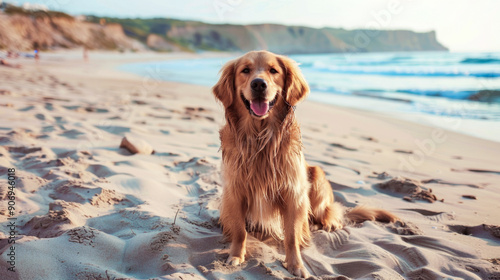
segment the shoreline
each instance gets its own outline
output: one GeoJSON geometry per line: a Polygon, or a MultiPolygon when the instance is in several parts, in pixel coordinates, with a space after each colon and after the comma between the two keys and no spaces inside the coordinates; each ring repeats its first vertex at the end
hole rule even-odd
{"type": "Polygon", "coordinates": [[[333,106],[337,108],[345,108],[370,113],[379,114],[406,121],[412,123],[437,128],[444,129],[451,132],[497,143],[500,143],[500,132],[495,132],[500,130],[500,121],[496,120],[487,120],[473,119],[461,117],[443,116],[425,113],[416,111],[410,112],[385,111],[380,109],[366,109],[366,105],[362,107],[357,107],[345,105],[345,106],[333,103],[328,101],[328,98],[340,100],[339,99],[351,100],[347,102],[351,102],[359,99],[358,101],[370,101],[374,108],[378,105],[382,106],[387,105],[387,102],[392,103],[397,101],[388,101],[375,98],[326,94],[322,94],[327,96],[322,99],[326,101],[319,101],[320,97],[313,98],[313,102],[316,102],[333,106]],[[499,129],[491,129],[491,123],[494,123],[499,129]],[[492,134],[492,131],[497,133],[492,134]]]}
{"type": "MultiPolygon", "coordinates": [[[[445,129],[454,132],[500,143],[500,132],[495,132],[500,130],[500,120],[491,119],[493,120],[484,119],[479,116],[472,117],[467,115],[479,109],[485,110],[486,103],[479,103],[467,100],[457,100],[440,97],[413,96],[401,97],[410,100],[408,104],[392,100],[390,98],[338,94],[312,90],[306,102],[316,102],[333,106],[336,108],[344,108],[382,114],[414,123],[445,129]],[[443,112],[434,112],[433,104],[441,104],[447,109],[443,112]],[[425,99],[424,103],[420,104],[420,99],[425,99]],[[424,106],[431,106],[428,109],[424,106]]],[[[115,70],[144,77],[142,74],[145,71],[133,69],[134,63],[127,63],[117,66],[115,70]]],[[[210,87],[206,84],[206,80],[196,83],[186,82],[184,78],[165,79],[165,76],[158,76],[152,78],[162,81],[175,82],[187,84],[200,85],[210,87]]],[[[238,57],[238,54],[226,53],[218,56],[215,52],[213,56],[205,57],[200,57],[199,59],[209,58],[238,57]]],[[[162,61],[154,61],[146,63],[148,68],[161,70],[162,61]]],[[[187,59],[191,62],[196,62],[197,58],[187,59]]],[[[493,104],[490,106],[497,106],[493,104]]]]}
{"type": "MultiPolygon", "coordinates": [[[[283,266],[284,249],[281,243],[249,234],[247,262],[238,268],[224,265],[229,248],[218,225],[218,207],[222,190],[220,171],[219,130],[224,122],[223,108],[212,95],[209,87],[154,80],[116,70],[115,66],[126,62],[179,56],[171,55],[90,53],[90,63],[84,63],[80,52],[66,52],[42,57],[38,64],[31,60],[19,60],[23,67],[19,69],[0,67],[0,76],[5,77],[0,86],[0,107],[3,123],[0,127],[0,183],[8,182],[8,168],[15,168],[16,200],[15,272],[8,272],[8,235],[0,231],[0,278],[11,279],[138,278],[233,279],[240,276],[250,280],[268,277],[283,279],[291,276],[283,266]],[[119,146],[124,137],[143,140],[156,153],[134,154],[119,146]]],[[[498,276],[500,251],[500,206],[499,181],[500,151],[498,143],[403,120],[388,115],[318,103],[307,99],[297,107],[296,116],[301,126],[304,150],[308,163],[323,168],[338,201],[348,207],[363,205],[384,208],[398,215],[405,223],[387,224],[367,222],[329,233],[321,230],[313,230],[311,246],[302,251],[307,268],[315,276],[345,276],[351,278],[410,278],[415,277],[485,279],[498,276]],[[435,195],[436,199],[429,201],[411,198],[411,191],[435,195]],[[407,180],[410,195],[397,190],[397,180],[407,180]]],[[[0,227],[8,227],[7,199],[0,201],[0,227]]],[[[186,57],[201,57],[187,53],[186,57]]]]}

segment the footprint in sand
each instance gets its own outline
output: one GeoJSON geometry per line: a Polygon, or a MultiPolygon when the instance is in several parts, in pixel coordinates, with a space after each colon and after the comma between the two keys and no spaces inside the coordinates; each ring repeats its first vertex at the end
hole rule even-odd
{"type": "Polygon", "coordinates": [[[91,113],[108,113],[109,111],[109,110],[104,108],[100,108],[89,106],[84,108],[85,111],[91,113]]]}
{"type": "Polygon", "coordinates": [[[408,154],[413,154],[413,151],[409,150],[396,149],[393,151],[397,153],[408,154]]]}
{"type": "Polygon", "coordinates": [[[348,151],[358,151],[358,149],[356,148],[348,147],[342,144],[336,143],[331,143],[330,146],[337,148],[338,148],[348,151]]]}
{"type": "Polygon", "coordinates": [[[401,177],[396,177],[388,181],[374,185],[375,189],[394,196],[403,196],[403,199],[407,201],[412,202],[415,200],[423,200],[432,203],[439,199],[432,193],[432,189],[429,189],[423,186],[423,185],[420,181],[401,177]]]}
{"type": "Polygon", "coordinates": [[[120,136],[126,133],[131,132],[131,129],[128,127],[119,126],[107,125],[96,125],[96,127],[109,133],[117,135],[121,135],[120,136]]]}
{"type": "Polygon", "coordinates": [[[46,118],[44,114],[39,114],[41,113],[37,114],[36,113],[35,117],[40,120],[46,120],[46,118]]]}
{"type": "Polygon", "coordinates": [[[101,208],[113,206],[116,208],[132,207],[142,203],[142,201],[131,195],[125,195],[112,190],[105,189],[100,187],[89,187],[82,185],[76,185],[72,183],[68,183],[56,188],[53,193],[49,195],[52,199],[59,200],[63,200],[69,202],[75,202],[81,204],[89,204],[101,208]]]}
{"type": "Polygon", "coordinates": [[[397,222],[390,224],[383,225],[389,229],[393,232],[399,235],[422,235],[423,233],[416,225],[410,222],[404,221],[406,222],[397,221],[397,222]]]}
{"type": "Polygon", "coordinates": [[[454,186],[465,186],[477,189],[481,189],[484,188],[480,186],[475,184],[459,183],[455,183],[447,181],[440,179],[430,179],[426,180],[423,180],[422,183],[427,184],[438,184],[454,186]]]}
{"type": "Polygon", "coordinates": [[[475,169],[467,169],[467,171],[471,172],[480,173],[484,173],[491,174],[500,175],[500,171],[491,170],[475,169]]]}
{"type": "Polygon", "coordinates": [[[29,111],[34,109],[36,107],[32,105],[31,105],[29,106],[28,106],[18,110],[18,111],[23,112],[29,111]]]}
{"type": "Polygon", "coordinates": [[[78,203],[62,201],[63,200],[57,200],[49,205],[49,210],[47,214],[31,218],[26,224],[21,227],[21,232],[26,235],[35,236],[41,238],[50,238],[59,236],[68,230],[77,226],[83,225],[84,219],[80,218],[85,215],[78,203]]]}
{"type": "Polygon", "coordinates": [[[89,165],[86,170],[87,171],[95,175],[100,178],[105,178],[113,176],[121,173],[119,173],[113,170],[109,167],[105,165],[97,164],[91,164],[93,165],[89,165]]]}
{"type": "Polygon", "coordinates": [[[445,222],[453,220],[456,218],[455,214],[446,212],[437,212],[424,209],[414,208],[408,208],[406,209],[400,209],[402,210],[416,212],[424,216],[430,220],[437,222],[445,222]]]}
{"type": "Polygon", "coordinates": [[[453,232],[455,232],[464,235],[472,236],[480,238],[486,238],[491,240],[500,244],[500,226],[483,224],[475,226],[453,225],[448,225],[448,229],[453,232]]]}
{"type": "Polygon", "coordinates": [[[62,133],[61,133],[57,135],[62,136],[71,139],[79,139],[80,137],[81,136],[86,134],[75,129],[68,129],[70,130],[66,130],[62,133]]]}
{"type": "Polygon", "coordinates": [[[17,156],[24,156],[24,155],[37,152],[42,151],[42,148],[40,147],[16,147],[12,146],[10,147],[6,147],[9,152],[19,154],[21,154],[17,156]]]}
{"type": "Polygon", "coordinates": [[[45,103],[44,106],[45,109],[49,111],[53,111],[54,109],[54,105],[51,103],[45,103]]]}

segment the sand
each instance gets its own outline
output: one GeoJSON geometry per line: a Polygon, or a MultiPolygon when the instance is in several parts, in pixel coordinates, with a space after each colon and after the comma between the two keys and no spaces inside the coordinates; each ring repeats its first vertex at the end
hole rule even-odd
{"type": "MultiPolygon", "coordinates": [[[[249,235],[247,261],[237,268],[225,265],[229,244],[224,241],[218,222],[218,207],[221,194],[220,165],[221,158],[218,130],[224,122],[222,108],[215,101],[207,87],[159,81],[113,70],[121,63],[218,55],[216,54],[90,53],[90,63],[84,63],[80,52],[69,51],[42,55],[39,63],[24,59],[12,60],[23,68],[0,67],[0,279],[283,279],[293,277],[283,268],[284,248],[279,241],[249,235]],[[15,177],[15,207],[12,221],[8,208],[9,174],[15,177]],[[147,150],[134,154],[120,145],[125,137],[147,150]],[[11,238],[9,224],[14,221],[16,226],[11,238]],[[15,263],[8,263],[13,253],[15,263]]],[[[311,246],[302,251],[305,263],[313,278],[334,279],[500,279],[500,144],[432,127],[409,122],[387,115],[325,105],[306,100],[296,108],[297,119],[301,122],[306,159],[311,164],[323,167],[337,199],[348,207],[363,205],[385,208],[397,214],[404,222],[389,225],[367,221],[335,232],[314,231],[311,246]]]]}

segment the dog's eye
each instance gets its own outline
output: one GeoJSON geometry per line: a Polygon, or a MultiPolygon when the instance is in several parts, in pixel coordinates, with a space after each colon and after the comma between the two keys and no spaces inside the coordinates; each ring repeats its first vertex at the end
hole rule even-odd
{"type": "Polygon", "coordinates": [[[275,69],[275,68],[271,68],[270,71],[270,73],[275,74],[279,72],[275,69]]]}
{"type": "Polygon", "coordinates": [[[250,73],[250,69],[248,68],[246,68],[242,70],[242,73],[250,73]]]}

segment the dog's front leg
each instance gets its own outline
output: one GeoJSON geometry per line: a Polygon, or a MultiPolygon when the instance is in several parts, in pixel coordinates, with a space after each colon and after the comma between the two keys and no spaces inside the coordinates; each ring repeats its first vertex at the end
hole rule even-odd
{"type": "MultiPolygon", "coordinates": [[[[309,274],[303,263],[300,253],[300,246],[308,242],[310,235],[308,223],[308,219],[309,199],[302,199],[302,201],[295,201],[292,203],[288,203],[282,211],[285,233],[285,252],[286,256],[285,260],[288,271],[294,275],[300,277],[307,278],[309,274]]],[[[308,196],[301,196],[306,198],[308,196]]]]}
{"type": "Polygon", "coordinates": [[[224,192],[221,208],[221,215],[220,219],[223,227],[223,234],[231,239],[230,254],[226,262],[227,264],[234,265],[239,265],[245,261],[247,233],[245,227],[246,207],[241,198],[234,197],[227,192],[224,192]]]}

